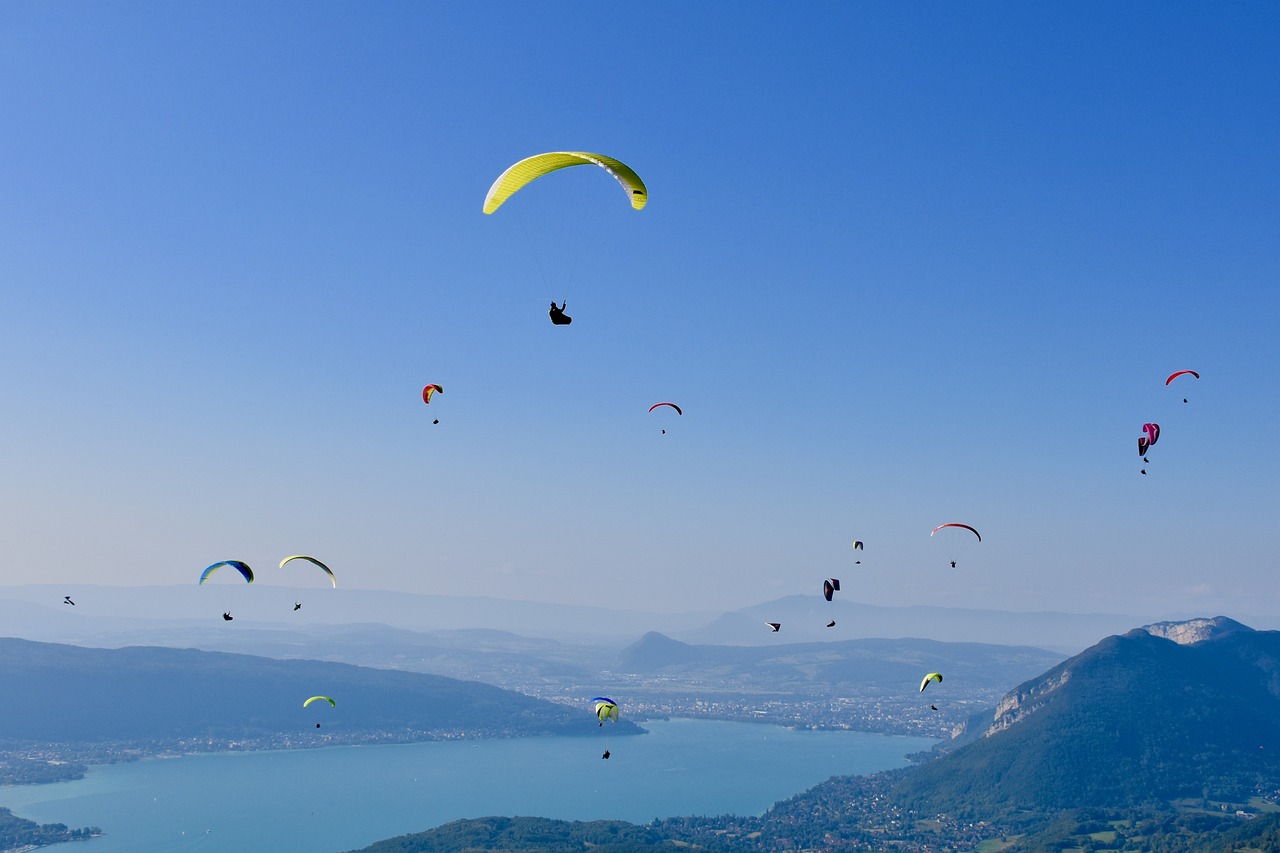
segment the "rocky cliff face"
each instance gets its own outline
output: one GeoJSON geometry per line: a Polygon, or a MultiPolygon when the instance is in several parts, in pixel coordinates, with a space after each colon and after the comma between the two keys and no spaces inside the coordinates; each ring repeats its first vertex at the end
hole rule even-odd
{"type": "Polygon", "coordinates": [[[991,725],[984,731],[982,736],[986,737],[1008,728],[1043,707],[1051,694],[1069,682],[1072,674],[1070,669],[1062,668],[1053,671],[1043,680],[1030,686],[1026,685],[1005,695],[997,705],[991,725]]]}
{"type": "MultiPolygon", "coordinates": [[[[1070,662],[1049,671],[1040,680],[1025,684],[1005,695],[996,707],[992,720],[982,732],[981,736],[986,737],[1005,730],[1043,708],[1052,695],[1072,680],[1073,670],[1070,662]]],[[[1198,618],[1184,621],[1155,623],[1129,633],[1139,635],[1143,632],[1187,646],[1243,631],[1252,632],[1252,628],[1224,616],[1208,618],[1198,618]]]]}
{"type": "Polygon", "coordinates": [[[1154,636],[1165,638],[1181,645],[1190,645],[1240,631],[1252,631],[1253,629],[1225,616],[1209,618],[1200,618],[1177,622],[1162,622],[1145,626],[1141,629],[1154,636]]]}

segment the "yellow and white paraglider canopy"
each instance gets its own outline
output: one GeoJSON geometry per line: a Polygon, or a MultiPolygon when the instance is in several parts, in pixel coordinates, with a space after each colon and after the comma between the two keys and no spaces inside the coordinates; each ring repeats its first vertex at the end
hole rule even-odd
{"type": "Polygon", "coordinates": [[[286,565],[292,561],[301,560],[312,564],[323,570],[328,576],[333,588],[336,588],[336,577],[329,567],[314,557],[305,555],[292,555],[286,557],[280,561],[279,568],[283,569],[286,565]]]}
{"type": "Polygon", "coordinates": [[[484,214],[492,214],[513,194],[536,179],[555,171],[575,166],[594,165],[601,168],[616,179],[627,194],[634,209],[641,210],[647,202],[647,188],[636,172],[625,164],[606,155],[584,152],[549,152],[524,159],[507,168],[493,183],[486,196],[483,208],[484,214]]]}

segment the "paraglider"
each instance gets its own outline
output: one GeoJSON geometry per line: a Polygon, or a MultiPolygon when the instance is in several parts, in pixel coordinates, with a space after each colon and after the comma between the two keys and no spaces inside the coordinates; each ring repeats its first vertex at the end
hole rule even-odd
{"type": "Polygon", "coordinates": [[[75,602],[71,598],[69,595],[64,597],[64,604],[75,606],[75,602]]]}
{"type": "Polygon", "coordinates": [[[919,692],[923,692],[931,681],[941,683],[943,679],[942,673],[932,672],[926,675],[922,680],[920,685],[919,692]]]}
{"type": "MultiPolygon", "coordinates": [[[[1200,376],[1197,371],[1189,370],[1179,370],[1170,375],[1165,382],[1166,387],[1170,385],[1174,380],[1181,376],[1189,375],[1198,380],[1200,376]]],[[[1189,401],[1184,397],[1182,402],[1186,403],[1189,401]]]]}
{"type": "MultiPolygon", "coordinates": [[[[514,194],[536,180],[559,170],[577,166],[595,166],[614,178],[623,189],[634,210],[641,210],[647,202],[647,188],[639,176],[626,164],[605,155],[587,152],[555,151],[528,157],[512,165],[499,175],[487,192],[482,209],[485,214],[492,214],[514,194]]],[[[559,211],[542,208],[537,211],[547,224],[542,229],[553,228],[571,235],[575,242],[571,251],[564,238],[553,235],[553,239],[536,241],[535,254],[578,252],[577,246],[584,238],[583,229],[591,224],[591,219],[581,208],[571,216],[568,211],[583,199],[575,198],[574,204],[562,204],[559,211]]],[[[573,320],[564,313],[567,303],[562,303],[558,308],[553,300],[549,314],[554,325],[567,327],[573,320]]],[[[556,181],[559,189],[572,188],[573,182],[556,181]]],[[[558,265],[546,264],[548,270],[553,270],[558,265]]],[[[547,277],[548,292],[553,282],[547,277]]],[[[556,286],[563,286],[563,282],[556,281],[556,286]]],[[[560,201],[569,202],[567,196],[560,201]]]]}
{"type": "MultiPolygon", "coordinates": [[[[1149,462],[1146,454],[1150,447],[1154,446],[1158,439],[1160,434],[1160,428],[1158,424],[1154,423],[1145,423],[1143,426],[1144,435],[1138,438],[1138,447],[1139,455],[1142,456],[1144,464],[1149,462]]],[[[1146,475],[1146,470],[1142,469],[1141,473],[1146,475]]]]}
{"type": "Polygon", "coordinates": [[[832,620],[826,624],[826,627],[830,628],[835,626],[836,624],[835,620],[832,620]]]}
{"type": "Polygon", "coordinates": [[[282,559],[279,564],[279,568],[283,569],[287,563],[297,560],[306,561],[318,567],[326,573],[332,585],[336,590],[336,577],[330,568],[316,558],[305,555],[293,555],[282,559]]]}
{"type": "MultiPolygon", "coordinates": [[[[428,384],[423,388],[422,395],[424,404],[430,404],[432,396],[437,393],[443,393],[443,387],[438,384],[428,384]]],[[[433,419],[433,425],[439,425],[439,419],[433,419]]]]}
{"type": "MultiPolygon", "coordinates": [[[[660,402],[651,406],[648,410],[649,414],[661,407],[669,407],[675,410],[675,411],[678,416],[682,416],[682,409],[676,404],[672,402],[660,402]]],[[[666,431],[664,427],[661,432],[665,435],[666,431]]]]}
{"type": "Polygon", "coordinates": [[[840,583],[839,579],[833,578],[827,578],[823,584],[823,592],[825,600],[829,602],[833,600],[833,593],[840,590],[840,583]]]}
{"type": "MultiPolygon", "coordinates": [[[[305,708],[314,702],[319,701],[327,701],[330,705],[332,707],[336,708],[336,702],[331,698],[326,696],[316,695],[305,700],[302,707],[305,708]]],[[[316,729],[322,727],[318,721],[315,725],[316,729]]]]}
{"type": "Polygon", "coordinates": [[[961,523],[946,523],[934,528],[929,536],[944,540],[948,549],[952,553],[947,557],[951,567],[956,568],[960,552],[968,547],[974,540],[978,542],[982,541],[980,533],[970,525],[961,523]]]}
{"type": "Polygon", "coordinates": [[[302,605],[298,602],[295,602],[293,609],[295,612],[301,609],[302,605]]]}
{"type": "Polygon", "coordinates": [[[780,631],[781,623],[771,622],[764,623],[771,628],[772,632],[776,633],[780,631]]]}
{"type": "MultiPolygon", "coordinates": [[[[254,575],[247,563],[239,560],[227,560],[215,563],[206,568],[201,575],[197,585],[203,585],[223,566],[229,566],[237,571],[244,578],[245,582],[250,584],[254,582],[254,575]]],[[[229,611],[224,611],[222,616],[223,620],[228,622],[234,620],[229,611]]]]}
{"type": "Polygon", "coordinates": [[[245,562],[238,560],[227,560],[214,563],[205,569],[202,573],[199,580],[198,585],[203,585],[221,566],[228,566],[233,568],[241,574],[247,583],[253,583],[254,577],[252,570],[245,562]]]}
{"type": "MultiPolygon", "coordinates": [[[[597,726],[602,727],[606,721],[618,722],[619,716],[619,710],[616,702],[606,697],[596,697],[591,700],[593,704],[595,714],[599,721],[597,726]]],[[[602,755],[602,759],[608,759],[611,754],[607,746],[602,755]]]]}
{"type": "MultiPolygon", "coordinates": [[[[864,548],[863,542],[860,540],[855,540],[852,544],[853,550],[858,551],[862,551],[864,548]]],[[[855,565],[861,565],[861,560],[855,560],[855,565]]]]}

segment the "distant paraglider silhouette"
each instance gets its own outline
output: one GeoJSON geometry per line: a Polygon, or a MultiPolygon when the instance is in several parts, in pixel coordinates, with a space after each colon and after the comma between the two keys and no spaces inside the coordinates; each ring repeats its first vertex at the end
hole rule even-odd
{"type": "MultiPolygon", "coordinates": [[[[428,384],[423,388],[422,397],[424,404],[430,405],[432,396],[437,393],[443,394],[443,387],[438,384],[428,384]]],[[[439,418],[433,419],[433,425],[439,425],[439,418]]]]}
{"type": "MultiPolygon", "coordinates": [[[[1166,380],[1165,385],[1168,386],[1176,379],[1181,376],[1189,375],[1198,380],[1200,376],[1198,372],[1191,370],[1179,370],[1170,375],[1166,380]]],[[[1188,402],[1188,400],[1185,396],[1182,401],[1184,404],[1188,402]]]]}

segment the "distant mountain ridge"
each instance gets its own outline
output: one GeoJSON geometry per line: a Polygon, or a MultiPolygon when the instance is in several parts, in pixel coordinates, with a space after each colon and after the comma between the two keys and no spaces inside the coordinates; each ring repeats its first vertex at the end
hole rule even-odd
{"type": "MultiPolygon", "coordinates": [[[[5,638],[0,639],[0,682],[5,688],[4,714],[0,716],[0,742],[124,746],[151,750],[180,748],[185,751],[227,748],[227,744],[312,746],[344,742],[409,741],[441,738],[594,734],[597,722],[587,707],[577,709],[479,683],[431,675],[307,660],[277,660],[247,655],[154,647],[94,649],[5,638]],[[333,697],[337,706],[322,704],[303,710],[303,700],[318,694],[333,697]]],[[[616,724],[615,733],[635,733],[640,730],[625,720],[616,724]]]]}
{"type": "Polygon", "coordinates": [[[833,602],[824,602],[817,585],[811,595],[794,595],[727,612],[709,610],[678,613],[659,613],[477,597],[419,595],[357,589],[296,589],[263,584],[199,587],[189,586],[116,587],[97,585],[58,585],[0,586],[0,617],[10,634],[36,640],[103,646],[134,644],[181,645],[184,634],[216,624],[224,608],[234,611],[236,627],[274,629],[343,624],[379,624],[419,632],[481,628],[584,645],[620,647],[649,631],[658,631],[675,639],[694,644],[770,645],[774,640],[763,621],[782,621],[781,635],[788,641],[823,642],[843,639],[917,637],[943,641],[1035,646],[1073,654],[1102,636],[1123,631],[1144,620],[1125,614],[1028,613],[929,606],[882,606],[857,602],[850,586],[833,602]],[[77,607],[62,606],[63,595],[71,593],[77,607]],[[304,607],[295,613],[291,606],[299,598],[304,607]],[[832,630],[824,626],[833,619],[838,623],[832,630]]]}
{"type": "Polygon", "coordinates": [[[700,645],[687,644],[653,631],[619,653],[616,667],[620,673],[675,676],[686,675],[701,681],[713,679],[746,689],[769,690],[795,689],[804,691],[878,688],[912,692],[925,672],[941,669],[955,682],[970,688],[1004,689],[1006,685],[1061,660],[1062,655],[1034,647],[945,642],[914,638],[892,639],[858,639],[818,643],[790,643],[780,640],[771,647],[700,645]]]}
{"type": "Polygon", "coordinates": [[[777,640],[762,623],[781,622],[780,635],[790,642],[824,642],[853,639],[917,637],[945,642],[969,642],[1005,645],[1029,645],[1070,654],[1082,649],[1108,634],[1121,632],[1143,620],[1126,614],[1084,614],[1053,612],[1019,612],[934,606],[885,606],[858,602],[850,584],[846,584],[846,591],[827,603],[816,589],[813,595],[794,595],[724,613],[700,628],[665,632],[680,640],[697,644],[769,645],[777,640]],[[832,629],[825,627],[832,619],[837,623],[832,629]]]}

